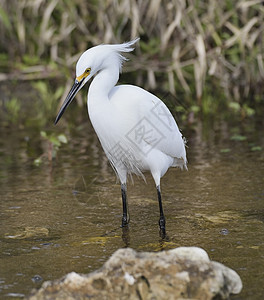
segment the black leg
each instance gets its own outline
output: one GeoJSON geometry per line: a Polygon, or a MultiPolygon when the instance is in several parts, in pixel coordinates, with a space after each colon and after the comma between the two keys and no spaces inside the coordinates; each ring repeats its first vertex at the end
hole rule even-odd
{"type": "Polygon", "coordinates": [[[129,221],[128,214],[127,204],[126,193],[126,184],[121,184],[122,201],[123,205],[123,211],[122,224],[121,226],[123,227],[128,226],[129,221]]]}
{"type": "Polygon", "coordinates": [[[165,220],[165,217],[163,212],[161,196],[160,186],[157,186],[157,190],[159,205],[160,215],[159,224],[161,232],[164,235],[166,235],[165,222],[166,224],[165,220]]]}

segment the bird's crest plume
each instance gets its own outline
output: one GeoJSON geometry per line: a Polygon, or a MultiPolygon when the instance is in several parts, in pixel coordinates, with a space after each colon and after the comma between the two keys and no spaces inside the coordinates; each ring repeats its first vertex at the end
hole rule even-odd
{"type": "Polygon", "coordinates": [[[125,43],[119,44],[102,44],[91,48],[84,52],[79,59],[76,66],[76,73],[77,77],[84,73],[85,69],[89,67],[96,72],[108,65],[108,67],[112,67],[114,62],[117,63],[118,68],[120,73],[122,69],[122,63],[128,59],[121,54],[133,51],[134,49],[133,45],[140,39],[138,38],[133,40],[125,43]]]}
{"type": "Polygon", "coordinates": [[[140,39],[141,38],[137,38],[131,41],[120,44],[107,45],[108,47],[118,54],[119,58],[120,67],[119,68],[121,72],[123,62],[128,60],[126,57],[121,54],[121,53],[125,53],[132,52],[134,49],[133,45],[139,41],[140,39]]]}

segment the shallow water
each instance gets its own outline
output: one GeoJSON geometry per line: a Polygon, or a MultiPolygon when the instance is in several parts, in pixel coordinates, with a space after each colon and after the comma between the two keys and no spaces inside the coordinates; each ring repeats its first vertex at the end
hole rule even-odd
{"type": "MultiPolygon", "coordinates": [[[[91,127],[88,122],[77,129],[65,132],[70,142],[62,146],[57,155],[57,159],[51,163],[44,159],[44,163],[37,167],[33,163],[34,159],[49,149],[48,143],[26,129],[1,128],[0,156],[0,298],[18,298],[29,294],[33,288],[38,288],[44,281],[56,279],[72,271],[83,273],[90,272],[100,267],[117,248],[128,246],[140,251],[157,251],[182,246],[196,246],[204,248],[212,259],[222,263],[233,269],[241,276],[244,287],[242,293],[233,299],[263,299],[264,255],[264,141],[263,130],[256,129],[253,125],[242,128],[233,128],[224,123],[213,124],[209,126],[198,125],[195,131],[185,132],[188,139],[188,172],[171,168],[162,180],[162,192],[167,225],[168,239],[162,240],[159,235],[158,224],[159,213],[154,184],[150,176],[146,174],[147,184],[139,178],[134,178],[134,184],[128,183],[128,190],[130,221],[129,233],[125,235],[120,227],[122,211],[120,188],[91,127]]],[[[54,130],[63,132],[63,124],[54,130]]]]}

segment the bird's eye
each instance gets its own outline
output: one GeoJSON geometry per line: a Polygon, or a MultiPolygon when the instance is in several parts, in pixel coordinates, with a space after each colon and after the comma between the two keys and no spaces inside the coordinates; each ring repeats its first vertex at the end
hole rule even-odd
{"type": "Polygon", "coordinates": [[[89,74],[91,70],[91,68],[87,68],[85,71],[86,74],[89,74]]]}

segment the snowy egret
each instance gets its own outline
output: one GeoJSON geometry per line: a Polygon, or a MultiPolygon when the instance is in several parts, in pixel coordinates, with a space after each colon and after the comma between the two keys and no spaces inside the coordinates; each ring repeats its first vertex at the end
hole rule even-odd
{"type": "Polygon", "coordinates": [[[129,221],[127,207],[126,186],[127,176],[133,173],[144,177],[143,172],[150,171],[155,182],[157,191],[160,215],[159,222],[160,230],[165,234],[165,219],[162,206],[160,183],[160,179],[167,171],[169,167],[175,167],[186,168],[187,161],[184,140],[172,115],[164,103],[154,95],[139,87],[131,85],[116,85],[122,68],[122,64],[126,59],[121,53],[134,51],[133,45],[140,39],[136,39],[126,43],[109,45],[100,45],[90,48],[81,55],[76,66],[76,79],[55,120],[56,125],[67,107],[81,88],[93,77],[88,93],[87,105],[89,117],[106,155],[120,180],[123,209],[122,227],[126,227],[129,221]]]}

